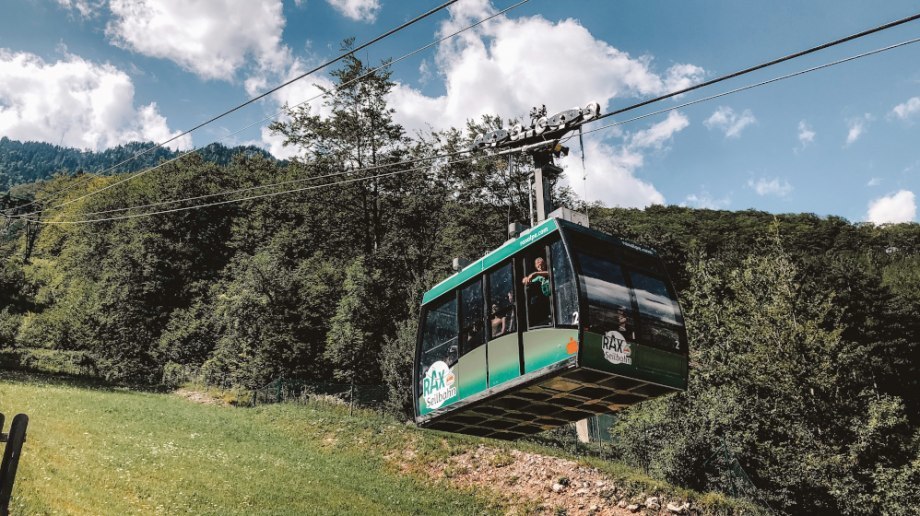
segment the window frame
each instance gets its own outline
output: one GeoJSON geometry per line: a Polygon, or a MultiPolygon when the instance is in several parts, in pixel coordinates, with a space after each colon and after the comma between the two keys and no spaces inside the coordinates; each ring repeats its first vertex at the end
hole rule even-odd
{"type": "Polygon", "coordinates": [[[486,274],[480,274],[473,279],[456,288],[455,291],[457,298],[458,313],[457,320],[458,326],[457,330],[458,340],[458,361],[469,352],[485,345],[489,340],[485,325],[488,321],[488,316],[486,310],[486,294],[484,287],[486,282],[485,278],[486,274]],[[469,287],[478,283],[481,297],[480,308],[482,311],[482,316],[479,321],[482,328],[483,337],[481,344],[469,349],[465,349],[464,342],[464,337],[466,337],[464,323],[466,307],[463,297],[463,291],[469,287]]]}
{"type": "Polygon", "coordinates": [[[564,234],[560,234],[558,240],[554,239],[546,243],[547,255],[549,259],[548,268],[550,275],[552,296],[551,300],[552,310],[552,327],[557,328],[580,328],[582,314],[580,276],[576,270],[575,265],[570,248],[564,234]],[[556,279],[553,270],[554,262],[552,258],[552,246],[557,243],[561,245],[568,265],[571,271],[576,297],[576,305],[578,309],[578,321],[574,324],[560,324],[557,317],[556,304],[558,297],[556,279]]]}
{"type": "Polygon", "coordinates": [[[623,278],[623,284],[628,290],[634,330],[639,343],[659,350],[686,356],[689,350],[685,323],[677,294],[664,263],[657,254],[648,254],[620,242],[613,237],[601,238],[588,234],[576,233],[573,237],[573,244],[570,251],[578,280],[580,303],[580,333],[584,332],[585,323],[590,324],[590,303],[583,279],[585,275],[580,258],[576,260],[576,253],[580,252],[597,257],[609,253],[610,260],[619,267],[623,278]],[[662,282],[667,290],[674,312],[677,325],[664,322],[657,323],[676,332],[680,345],[680,350],[658,346],[637,337],[645,333],[645,325],[655,326],[643,320],[644,312],[640,309],[637,292],[631,276],[634,272],[662,282]]]}
{"type": "Polygon", "coordinates": [[[420,322],[417,331],[416,341],[417,341],[414,371],[413,390],[413,402],[416,414],[420,414],[419,397],[419,388],[423,378],[421,377],[422,365],[422,358],[425,352],[424,339],[427,318],[433,307],[437,307],[446,302],[450,301],[452,297],[457,307],[457,313],[455,327],[458,349],[458,364],[460,356],[459,352],[460,322],[460,308],[459,289],[453,290],[422,306],[421,305],[420,322]]]}
{"type": "Polygon", "coordinates": [[[525,309],[525,316],[526,328],[522,331],[529,331],[556,327],[555,322],[555,283],[552,270],[552,265],[549,247],[551,243],[555,242],[554,238],[548,236],[523,249],[515,256],[519,260],[515,260],[520,264],[521,274],[520,278],[526,277],[527,265],[528,260],[534,259],[538,256],[542,256],[547,266],[548,277],[550,282],[550,295],[548,300],[549,308],[549,325],[530,326],[530,305],[526,295],[527,291],[526,286],[521,284],[520,289],[522,293],[522,298],[525,309]],[[536,254],[537,250],[542,250],[542,255],[536,254]]]}

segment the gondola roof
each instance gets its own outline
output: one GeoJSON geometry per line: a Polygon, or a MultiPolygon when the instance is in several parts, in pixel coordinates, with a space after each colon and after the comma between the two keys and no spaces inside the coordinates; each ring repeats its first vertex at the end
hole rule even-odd
{"type": "Polygon", "coordinates": [[[579,225],[565,220],[551,217],[540,224],[523,232],[519,237],[508,241],[500,247],[492,251],[436,285],[424,294],[422,304],[424,305],[451,291],[490,268],[512,256],[532,243],[562,228],[579,232],[618,245],[624,246],[652,256],[658,256],[653,249],[617,238],[579,225]]]}

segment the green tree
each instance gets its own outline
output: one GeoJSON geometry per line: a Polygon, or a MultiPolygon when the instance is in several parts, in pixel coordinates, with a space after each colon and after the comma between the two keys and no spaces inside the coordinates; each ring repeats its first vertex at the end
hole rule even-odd
{"type": "MultiPolygon", "coordinates": [[[[323,356],[325,337],[337,298],[335,292],[342,279],[335,265],[316,255],[296,263],[287,261],[277,249],[267,247],[253,256],[237,256],[228,268],[226,279],[212,287],[209,303],[212,307],[211,326],[215,334],[215,349],[201,368],[206,380],[216,385],[255,388],[279,377],[316,379],[325,377],[323,356]]],[[[182,349],[180,340],[176,345],[182,349]]]]}
{"type": "Polygon", "coordinates": [[[379,292],[384,288],[380,271],[366,265],[364,259],[359,257],[346,268],[342,294],[330,323],[326,341],[325,358],[333,366],[333,375],[337,380],[352,383],[375,383],[380,379],[378,356],[385,326],[381,318],[382,314],[379,292]]]}
{"type": "Polygon", "coordinates": [[[731,491],[740,479],[714,458],[724,443],[759,490],[756,497],[789,512],[859,512],[867,508],[857,499],[905,499],[909,493],[886,493],[886,485],[877,484],[867,472],[884,471],[893,476],[910,475],[911,437],[900,401],[880,395],[867,377],[860,374],[871,348],[841,339],[840,311],[831,296],[803,286],[806,279],[776,238],[733,268],[720,260],[699,256],[690,263],[690,285],[683,296],[691,344],[691,374],[688,392],[638,406],[624,414],[613,428],[618,448],[625,457],[647,461],[650,470],[669,479],[698,488],[731,491]],[[871,440],[889,443],[889,448],[860,448],[861,434],[872,434],[871,440]]]}
{"type": "Polygon", "coordinates": [[[434,275],[429,273],[426,277],[416,277],[411,283],[406,300],[406,317],[398,322],[394,334],[385,338],[380,357],[380,365],[383,382],[387,390],[386,408],[396,416],[411,417],[413,412],[413,381],[412,377],[418,329],[419,307],[419,300],[427,287],[434,283],[434,275]]]}
{"type": "MultiPolygon", "coordinates": [[[[314,114],[310,105],[302,105],[288,110],[289,120],[271,124],[270,129],[284,137],[284,144],[298,147],[308,158],[306,171],[316,176],[326,176],[353,171],[361,171],[341,176],[337,179],[359,180],[337,187],[336,201],[325,207],[337,216],[326,217],[326,221],[338,219],[340,227],[352,236],[350,243],[358,244],[355,248],[370,253],[378,250],[388,229],[384,199],[399,180],[373,177],[384,172],[391,172],[399,169],[382,170],[377,167],[398,162],[405,152],[406,141],[402,126],[392,121],[393,110],[387,106],[386,97],[395,85],[390,78],[390,72],[385,70],[374,72],[352,54],[344,58],[342,66],[331,73],[337,85],[326,90],[325,109],[329,111],[328,117],[314,114]],[[365,167],[373,170],[364,172],[365,167]]],[[[344,41],[343,50],[352,48],[353,39],[344,41]]]]}

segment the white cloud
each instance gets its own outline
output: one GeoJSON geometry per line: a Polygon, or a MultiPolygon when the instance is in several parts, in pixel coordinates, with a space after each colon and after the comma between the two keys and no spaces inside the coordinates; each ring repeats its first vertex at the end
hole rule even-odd
{"type": "Polygon", "coordinates": [[[239,69],[251,58],[258,63],[258,69],[280,71],[290,63],[290,50],[280,42],[284,23],[281,0],[252,1],[248,0],[211,0],[207,2],[182,0],[109,0],[113,18],[107,25],[106,33],[114,44],[126,49],[152,57],[168,59],[203,78],[232,80],[239,69]]]}
{"type": "Polygon", "coordinates": [[[381,6],[379,0],[326,0],[330,5],[344,16],[353,20],[371,23],[375,21],[381,6]]]}
{"type": "Polygon", "coordinates": [[[872,116],[868,113],[861,117],[850,119],[848,122],[848,131],[845,146],[849,146],[854,143],[866,132],[866,123],[872,120],[872,116]]]}
{"type": "Polygon", "coordinates": [[[433,79],[433,74],[429,63],[427,59],[423,59],[419,67],[419,82],[422,84],[426,84],[433,79]]]}
{"type": "Polygon", "coordinates": [[[69,10],[76,10],[83,18],[89,18],[99,14],[99,11],[105,2],[105,0],[56,0],[59,5],[69,10]]]}
{"type": "Polygon", "coordinates": [[[740,115],[734,112],[732,108],[725,106],[719,106],[715,112],[703,124],[710,129],[717,129],[723,131],[726,138],[739,138],[743,130],[750,125],[756,123],[756,119],[750,110],[746,109],[740,115]]]}
{"type": "Polygon", "coordinates": [[[713,197],[710,192],[704,188],[697,194],[691,194],[687,196],[680,206],[687,206],[695,208],[708,209],[724,209],[731,205],[731,196],[726,196],[720,199],[713,197]]]}
{"type": "MultiPolygon", "coordinates": [[[[594,138],[585,139],[585,164],[590,192],[585,200],[589,202],[600,201],[609,206],[632,207],[644,207],[654,204],[664,204],[665,198],[654,186],[635,177],[636,171],[643,166],[645,158],[643,152],[647,150],[661,150],[672,137],[690,124],[687,118],[679,112],[671,112],[666,120],[659,122],[646,129],[624,135],[622,144],[617,146],[608,145],[594,138]]],[[[573,149],[573,153],[559,162],[569,170],[577,171],[574,175],[580,178],[582,171],[580,150],[573,149]]],[[[568,177],[568,183],[576,193],[584,193],[581,182],[568,177]]]]}
{"type": "Polygon", "coordinates": [[[880,185],[882,181],[882,179],[877,177],[873,177],[867,182],[866,186],[868,187],[872,187],[880,185]]]}
{"type": "MultiPolygon", "coordinates": [[[[398,84],[389,99],[396,112],[396,117],[410,132],[429,128],[463,127],[468,119],[478,119],[485,114],[494,114],[506,118],[524,117],[534,105],[545,104],[551,114],[575,106],[582,106],[591,101],[599,102],[604,110],[614,98],[656,95],[698,79],[704,73],[698,66],[677,63],[660,74],[653,71],[651,58],[635,58],[596,38],[576,20],[569,19],[554,23],[539,16],[512,19],[502,16],[441,44],[432,68],[444,81],[446,94],[431,98],[406,84],[398,84]]],[[[441,25],[440,35],[449,34],[494,12],[494,7],[486,0],[469,0],[450,7],[451,18],[441,25]]]]}
{"type": "MultiPolygon", "coordinates": [[[[335,88],[335,84],[328,77],[321,75],[311,75],[295,82],[272,94],[270,98],[273,102],[271,109],[280,111],[282,106],[286,105],[292,108],[304,104],[312,115],[328,116],[331,112],[324,104],[325,99],[321,96],[323,92],[322,88],[330,90],[335,88]]],[[[261,132],[262,145],[278,159],[289,159],[302,154],[302,149],[283,145],[283,137],[279,135],[273,135],[267,127],[262,127],[261,132]]],[[[264,76],[255,76],[248,79],[245,84],[248,93],[253,96],[267,88],[267,81],[264,76]]],[[[299,60],[295,60],[285,75],[281,77],[279,82],[283,83],[301,75],[307,70],[307,65],[299,60]]],[[[290,120],[285,114],[276,119],[282,121],[290,120]]]]}
{"type": "Polygon", "coordinates": [[[910,222],[913,221],[916,215],[916,207],[915,196],[913,192],[906,190],[901,190],[892,195],[881,197],[870,202],[868,207],[867,220],[875,224],[910,222]]]}
{"type": "Polygon", "coordinates": [[[705,75],[705,71],[700,67],[690,64],[678,64],[669,68],[666,73],[665,84],[666,91],[674,91],[681,90],[698,83],[701,82],[705,75]]]}
{"type": "Polygon", "coordinates": [[[814,142],[816,134],[805,120],[801,120],[798,124],[798,139],[803,149],[809,145],[814,142]]]}
{"type": "MultiPolygon", "coordinates": [[[[40,141],[87,149],[98,150],[135,140],[160,142],[178,133],[170,130],[165,118],[159,114],[156,104],[134,107],[134,85],[128,75],[110,64],[96,64],[73,55],[53,63],[47,63],[36,55],[0,49],[0,134],[16,139],[40,141]]],[[[191,138],[186,136],[170,145],[174,148],[190,148],[191,138]]]]}
{"type": "Polygon", "coordinates": [[[859,139],[859,137],[863,134],[864,128],[864,124],[861,120],[857,120],[850,123],[846,141],[846,145],[850,145],[859,139]]]}
{"type": "Polygon", "coordinates": [[[907,120],[917,115],[920,115],[920,97],[912,97],[905,102],[897,105],[892,110],[891,115],[902,120],[907,120]]]}
{"type": "Polygon", "coordinates": [[[747,185],[754,190],[759,196],[774,195],[780,197],[784,197],[790,193],[793,189],[792,185],[787,180],[782,180],[781,182],[779,178],[774,178],[770,180],[762,177],[755,181],[753,179],[749,179],[747,185]]]}
{"type": "Polygon", "coordinates": [[[671,111],[665,120],[657,123],[646,129],[637,131],[628,137],[628,147],[633,150],[646,149],[661,149],[665,143],[669,141],[673,135],[685,129],[689,124],[689,120],[681,112],[671,111]]]}
{"type": "MultiPolygon", "coordinates": [[[[398,84],[388,99],[396,111],[395,118],[410,132],[465,126],[467,121],[490,113],[506,119],[525,117],[533,106],[545,104],[550,114],[593,101],[600,103],[603,112],[616,99],[657,95],[698,82],[705,72],[696,65],[677,63],[661,72],[654,71],[651,57],[634,57],[596,38],[575,19],[567,19],[554,23],[540,16],[514,18],[501,16],[441,44],[432,66],[427,67],[433,76],[444,80],[445,95],[429,97],[407,84],[398,84]]],[[[643,166],[647,153],[660,151],[674,135],[689,125],[686,116],[672,112],[666,119],[648,128],[627,134],[609,130],[607,136],[623,136],[619,144],[608,144],[594,138],[586,139],[586,163],[590,188],[589,201],[601,201],[608,205],[638,207],[665,203],[665,198],[653,185],[636,177],[635,173],[643,166]]],[[[450,6],[451,17],[441,25],[439,34],[445,36],[493,14],[496,10],[489,0],[468,0],[450,6]]],[[[578,149],[573,148],[571,155],[559,162],[581,177],[581,163],[578,149]]],[[[580,180],[571,180],[572,190],[582,193],[580,180]]]]}
{"type": "MultiPolygon", "coordinates": [[[[634,172],[642,163],[641,156],[623,148],[614,148],[593,139],[585,140],[585,165],[587,170],[588,202],[602,201],[606,206],[635,207],[643,208],[655,204],[665,204],[665,198],[653,185],[635,177],[634,172]]],[[[582,174],[579,150],[573,149],[573,153],[559,162],[571,171],[576,171],[573,177],[567,177],[567,183],[578,194],[585,193],[580,179],[582,174]]]]}

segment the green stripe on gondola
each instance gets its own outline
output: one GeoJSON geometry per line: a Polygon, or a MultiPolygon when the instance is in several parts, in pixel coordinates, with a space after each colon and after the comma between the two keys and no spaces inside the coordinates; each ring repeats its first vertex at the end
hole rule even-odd
{"type": "Polygon", "coordinates": [[[518,343],[518,334],[515,333],[502,336],[488,343],[488,352],[489,386],[494,387],[500,384],[520,376],[520,365],[518,343]]]}
{"type": "Polygon", "coordinates": [[[603,351],[603,335],[596,334],[591,332],[585,332],[581,351],[580,360],[581,365],[594,369],[684,390],[687,385],[687,356],[657,349],[653,347],[630,341],[630,363],[612,363],[605,358],[603,351]]]}
{"type": "Polygon", "coordinates": [[[501,247],[476,261],[457,273],[446,279],[424,294],[423,305],[436,299],[445,293],[451,291],[471,279],[479,275],[486,270],[514,255],[522,249],[539,240],[557,231],[560,227],[555,219],[547,219],[546,221],[524,233],[516,239],[508,242],[501,247]]]}
{"type": "Polygon", "coordinates": [[[578,351],[578,331],[573,329],[555,329],[549,328],[532,330],[524,333],[524,355],[525,373],[529,373],[543,368],[571,357],[578,351]]]}
{"type": "Polygon", "coordinates": [[[459,386],[458,398],[462,399],[474,395],[488,388],[486,374],[486,346],[480,346],[461,357],[456,367],[459,386]]]}

